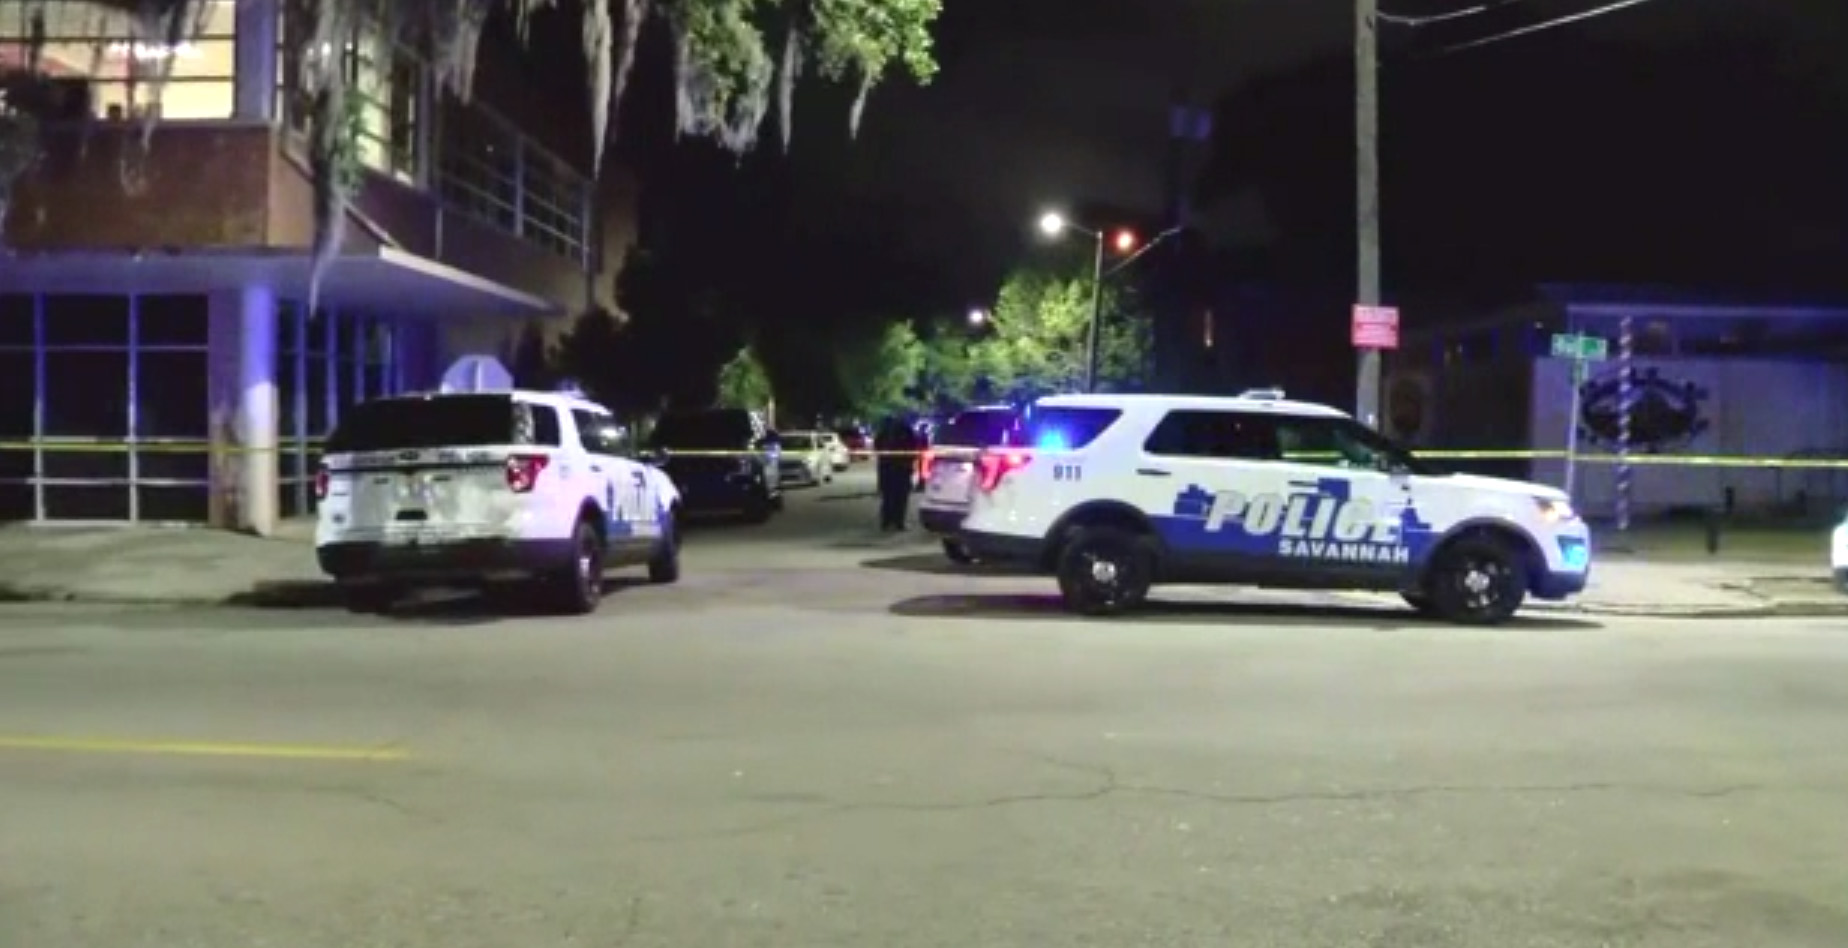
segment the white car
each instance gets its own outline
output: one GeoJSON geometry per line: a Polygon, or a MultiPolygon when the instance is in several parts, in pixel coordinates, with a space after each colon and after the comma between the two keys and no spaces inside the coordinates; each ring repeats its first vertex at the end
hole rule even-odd
{"type": "Polygon", "coordinates": [[[937,429],[935,439],[921,461],[920,473],[924,481],[924,491],[918,505],[918,518],[924,529],[939,537],[945,555],[955,563],[968,563],[974,560],[956,536],[970,505],[978,457],[984,449],[1011,446],[1019,442],[1021,423],[1020,412],[1007,404],[971,408],[959,413],[937,429]]]}
{"type": "Polygon", "coordinates": [[[1848,593],[1848,513],[1844,513],[1844,520],[1833,530],[1832,543],[1831,566],[1837,588],[1844,593],[1848,593]]]}
{"type": "Polygon", "coordinates": [[[833,470],[837,473],[846,471],[851,467],[852,458],[850,450],[837,433],[830,431],[817,432],[823,444],[833,470]]]}
{"type": "Polygon", "coordinates": [[[832,482],[835,468],[832,458],[820,432],[798,431],[780,433],[780,473],[783,484],[813,486],[832,482]]]}
{"type": "Polygon", "coordinates": [[[1508,619],[1529,596],[1556,601],[1582,591],[1587,583],[1591,551],[1589,532],[1562,491],[1539,484],[1439,472],[1344,413],[1326,406],[1291,401],[1273,389],[1233,398],[1147,395],[1067,395],[1042,399],[1029,411],[1023,447],[988,449],[981,454],[957,538],[977,559],[1028,564],[1055,575],[1068,609],[1087,615],[1114,614],[1140,605],[1153,583],[1240,584],[1288,588],[1394,591],[1422,612],[1459,622],[1488,625],[1508,619]]]}
{"type": "Polygon", "coordinates": [[[629,458],[614,417],[603,407],[573,394],[506,391],[416,395],[369,401],[348,412],[328,441],[314,484],[318,500],[316,542],[319,566],[338,583],[351,610],[383,612],[405,591],[418,586],[523,584],[559,611],[584,615],[597,609],[607,568],[645,565],[651,581],[673,583],[679,576],[678,490],[664,472],[629,458]]]}

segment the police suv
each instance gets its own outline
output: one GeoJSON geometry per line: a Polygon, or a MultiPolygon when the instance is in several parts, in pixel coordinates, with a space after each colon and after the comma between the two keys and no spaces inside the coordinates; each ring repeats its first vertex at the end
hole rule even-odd
{"type": "Polygon", "coordinates": [[[1848,593],[1848,512],[1845,512],[1842,522],[1834,529],[1832,536],[1831,566],[1837,588],[1844,593],[1848,593]]]}
{"type": "Polygon", "coordinates": [[[383,611],[411,586],[523,584],[559,611],[584,615],[597,609],[606,568],[645,565],[651,581],[673,583],[679,575],[678,490],[665,473],[628,458],[621,430],[608,410],[575,394],[505,391],[415,395],[365,402],[349,412],[329,438],[314,483],[318,501],[317,554],[322,570],[336,580],[354,612],[383,611]]]}
{"type": "Polygon", "coordinates": [[[1554,601],[1584,590],[1590,559],[1589,531],[1561,491],[1538,484],[1440,472],[1344,413],[1324,406],[1285,400],[1282,391],[1267,390],[1234,397],[1135,395],[1066,395],[1041,399],[1028,412],[1022,446],[984,450],[969,488],[969,508],[958,527],[959,542],[980,560],[1028,564],[1056,576],[1067,608],[1087,615],[1113,614],[1135,607],[1159,583],[1236,584],[1305,589],[1353,589],[1397,592],[1421,612],[1463,623],[1492,624],[1510,618],[1528,595],[1554,601]]]}

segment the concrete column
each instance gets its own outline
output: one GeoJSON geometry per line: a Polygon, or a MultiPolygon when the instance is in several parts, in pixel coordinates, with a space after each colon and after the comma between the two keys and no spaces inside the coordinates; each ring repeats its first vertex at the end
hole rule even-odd
{"type": "Polygon", "coordinates": [[[234,73],[235,77],[234,117],[241,120],[272,122],[276,120],[278,47],[281,24],[281,6],[278,0],[240,0],[235,9],[234,73]]]}
{"type": "Polygon", "coordinates": [[[279,346],[277,303],[273,290],[259,286],[247,286],[238,291],[240,338],[239,380],[240,386],[240,438],[246,450],[241,480],[245,500],[245,521],[241,526],[265,537],[275,531],[279,515],[279,443],[278,394],[276,381],[279,346]]]}
{"type": "Polygon", "coordinates": [[[209,377],[212,447],[210,519],[213,526],[268,535],[275,531],[279,515],[278,396],[276,378],[279,339],[276,299],[268,287],[249,286],[234,290],[213,292],[209,301],[209,377]]]}

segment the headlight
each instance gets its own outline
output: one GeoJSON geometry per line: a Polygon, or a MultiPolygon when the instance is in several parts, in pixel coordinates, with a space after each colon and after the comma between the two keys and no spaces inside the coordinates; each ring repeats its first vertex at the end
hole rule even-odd
{"type": "Polygon", "coordinates": [[[1541,498],[1535,498],[1535,502],[1542,520],[1552,523],[1563,523],[1572,521],[1577,519],[1577,515],[1569,502],[1564,500],[1541,498]]]}

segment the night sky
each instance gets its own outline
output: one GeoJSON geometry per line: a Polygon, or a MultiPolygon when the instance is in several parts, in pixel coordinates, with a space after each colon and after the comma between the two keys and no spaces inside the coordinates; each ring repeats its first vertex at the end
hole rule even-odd
{"type": "MultiPolygon", "coordinates": [[[[1045,256],[1031,225],[1042,208],[1110,204],[1155,215],[1163,206],[1169,106],[1181,95],[1218,108],[1202,224],[1240,277],[1352,285],[1351,5],[1342,0],[950,0],[938,30],[941,75],[925,89],[895,80],[875,91],[858,141],[847,139],[847,91],[809,82],[798,97],[794,153],[783,155],[770,128],[760,152],[739,160],[696,142],[672,141],[665,51],[658,35],[644,50],[619,152],[642,178],[642,241],[753,327],[813,327],[823,348],[830,328],[900,317],[948,316],[991,298],[1007,269],[1045,256]]],[[[1839,221],[1848,201],[1843,185],[1848,5],[1840,0],[1657,0],[1543,34],[1448,55],[1432,55],[1446,45],[1597,7],[1608,0],[1517,0],[1484,17],[1385,34],[1388,286],[1488,269],[1505,282],[1611,279],[1813,284],[1847,251],[1839,221]],[[1605,244],[1578,239],[1587,231],[1614,235],[1605,244]],[[1740,273],[1724,272],[1737,247],[1740,273]]],[[[1414,16],[1460,9],[1464,0],[1381,0],[1385,11],[1414,16]]]]}

